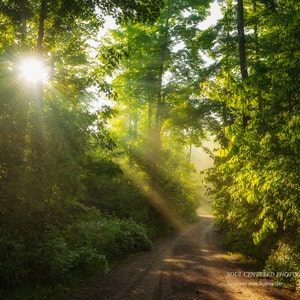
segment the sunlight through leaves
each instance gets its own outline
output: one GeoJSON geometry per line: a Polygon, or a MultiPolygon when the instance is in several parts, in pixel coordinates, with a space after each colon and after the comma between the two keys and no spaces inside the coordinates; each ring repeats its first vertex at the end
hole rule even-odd
{"type": "Polygon", "coordinates": [[[46,67],[41,60],[35,57],[25,58],[21,63],[20,68],[22,78],[23,78],[28,82],[32,83],[43,82],[47,81],[48,77],[48,75],[46,67]]]}

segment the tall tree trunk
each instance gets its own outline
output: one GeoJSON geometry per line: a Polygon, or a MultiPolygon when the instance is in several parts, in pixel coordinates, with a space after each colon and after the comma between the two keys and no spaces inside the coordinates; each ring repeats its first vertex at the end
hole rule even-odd
{"type": "Polygon", "coordinates": [[[20,14],[21,30],[21,38],[22,44],[24,44],[26,43],[27,33],[27,17],[28,19],[27,13],[27,9],[28,1],[21,1],[20,4],[20,8],[21,16],[20,14]]]}
{"type": "Polygon", "coordinates": [[[163,35],[161,41],[161,54],[158,73],[158,80],[157,101],[155,119],[153,138],[154,153],[153,160],[154,167],[158,166],[161,160],[161,132],[163,120],[162,120],[164,108],[163,85],[163,76],[165,69],[165,64],[167,59],[167,55],[169,44],[169,30],[170,8],[170,0],[169,0],[167,4],[167,13],[165,23],[163,30],[164,30],[163,35]]]}
{"type": "MultiPolygon", "coordinates": [[[[260,59],[260,49],[258,31],[258,24],[259,23],[255,22],[254,27],[254,35],[255,53],[255,57],[256,63],[259,63],[260,59]]],[[[259,90],[258,93],[257,98],[258,96],[258,109],[261,119],[263,119],[263,111],[264,107],[263,98],[261,92],[261,90],[259,90]]],[[[252,1],[253,9],[256,15],[257,12],[256,1],[257,0],[254,0],[255,1],[252,1]]]]}
{"type": "Polygon", "coordinates": [[[47,0],[41,0],[40,12],[39,17],[39,22],[38,35],[36,47],[38,53],[41,53],[42,49],[43,42],[45,30],[45,23],[47,12],[47,0]]]}
{"type": "Polygon", "coordinates": [[[148,110],[148,138],[152,137],[151,136],[152,128],[152,101],[150,96],[150,92],[148,89],[147,94],[148,110]]]}
{"type": "MultiPolygon", "coordinates": [[[[243,0],[238,0],[237,5],[237,26],[238,36],[239,50],[240,68],[242,80],[244,80],[248,78],[248,73],[246,63],[246,46],[245,41],[244,20],[244,9],[243,0]]],[[[245,113],[245,111],[243,111],[243,128],[246,128],[249,120],[250,118],[245,113]]]]}
{"type": "Polygon", "coordinates": [[[132,112],[131,109],[131,105],[130,103],[129,122],[129,167],[131,168],[133,167],[134,157],[135,156],[134,151],[134,143],[137,139],[138,131],[138,113],[136,112],[132,112]]]}
{"type": "MultiPolygon", "coordinates": [[[[47,186],[47,178],[48,174],[44,164],[45,156],[47,152],[46,147],[46,140],[44,118],[43,88],[43,84],[42,80],[38,80],[35,84],[36,84],[36,90],[35,111],[33,121],[33,151],[35,152],[33,165],[34,163],[36,173],[42,183],[40,186],[47,186]]],[[[47,5],[46,0],[41,0],[40,6],[39,21],[38,35],[36,43],[36,56],[41,60],[42,49],[44,36],[47,5]]],[[[52,188],[50,188],[49,195],[46,195],[46,191],[40,191],[38,192],[42,200],[49,201],[52,194],[52,188]]]]}
{"type": "Polygon", "coordinates": [[[245,42],[244,23],[244,13],[243,0],[238,0],[237,7],[237,27],[238,33],[239,49],[240,67],[241,75],[243,80],[248,78],[248,72],[246,66],[246,49],[245,42]]]}
{"type": "MultiPolygon", "coordinates": [[[[41,55],[42,51],[43,42],[45,30],[45,23],[47,12],[47,0],[41,0],[40,7],[39,20],[38,35],[36,45],[36,51],[38,56],[41,55]]],[[[43,84],[42,80],[41,80],[37,82],[37,98],[38,96],[37,102],[41,107],[41,112],[42,110],[43,90],[43,84]]]]}

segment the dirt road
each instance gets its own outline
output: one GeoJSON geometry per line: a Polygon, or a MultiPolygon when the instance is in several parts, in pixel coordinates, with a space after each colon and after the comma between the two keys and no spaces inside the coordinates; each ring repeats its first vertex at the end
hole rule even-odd
{"type": "Polygon", "coordinates": [[[104,280],[95,278],[71,291],[65,299],[84,300],[126,299],[131,300],[167,300],[171,299],[182,300],[202,299],[207,300],[231,300],[248,299],[246,300],[296,299],[292,292],[284,287],[278,288],[273,287],[274,280],[259,278],[254,277],[247,269],[243,269],[235,258],[222,250],[219,233],[214,227],[214,219],[209,215],[202,215],[200,222],[184,230],[177,235],[156,244],[152,251],[140,256],[133,261],[113,269],[104,280]]]}

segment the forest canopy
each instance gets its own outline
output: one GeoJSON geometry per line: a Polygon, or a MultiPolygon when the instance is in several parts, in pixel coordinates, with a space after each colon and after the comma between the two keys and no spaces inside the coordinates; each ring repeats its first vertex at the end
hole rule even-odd
{"type": "MultiPolygon", "coordinates": [[[[203,188],[199,174],[190,160],[192,147],[202,147],[207,136],[213,136],[220,147],[217,151],[205,149],[214,159],[214,166],[206,171],[206,180],[213,185],[207,192],[214,197],[213,209],[218,227],[226,233],[228,246],[258,259],[266,270],[300,272],[300,172],[300,119],[299,108],[300,40],[300,5],[298,0],[219,0],[222,17],[207,29],[202,29],[201,22],[209,16],[210,0],[139,0],[135,1],[103,0],[84,1],[74,0],[13,0],[0,3],[0,295],[10,297],[24,287],[48,286],[53,287],[72,281],[74,277],[87,276],[98,270],[105,274],[113,261],[131,253],[150,249],[154,239],[197,219],[196,210],[202,200],[198,190],[203,188]],[[118,25],[99,40],[98,36],[107,16],[112,17],[118,25]],[[98,42],[92,52],[91,40],[98,42]],[[110,104],[93,106],[97,102],[110,104]]],[[[37,298],[46,292],[35,290],[37,298]]],[[[293,278],[291,284],[300,286],[293,278]]]]}

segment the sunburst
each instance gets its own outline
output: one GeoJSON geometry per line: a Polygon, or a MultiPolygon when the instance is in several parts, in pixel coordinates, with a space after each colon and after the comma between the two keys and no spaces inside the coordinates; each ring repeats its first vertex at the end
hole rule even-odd
{"type": "Polygon", "coordinates": [[[32,83],[44,82],[47,81],[48,77],[47,69],[41,60],[35,57],[31,57],[23,59],[20,65],[20,70],[22,78],[24,78],[27,82],[32,83]]]}

